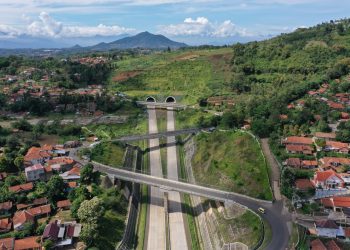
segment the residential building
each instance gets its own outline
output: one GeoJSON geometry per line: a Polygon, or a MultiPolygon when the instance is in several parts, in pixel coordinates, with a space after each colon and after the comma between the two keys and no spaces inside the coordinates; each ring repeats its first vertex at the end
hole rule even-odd
{"type": "Polygon", "coordinates": [[[66,171],[70,170],[76,164],[75,160],[69,157],[56,157],[48,161],[47,162],[48,166],[49,166],[54,170],[59,172],[66,171]]]}
{"type": "Polygon", "coordinates": [[[57,208],[64,209],[69,209],[71,206],[71,202],[68,200],[60,200],[62,201],[58,201],[57,204],[57,208]]]}
{"type": "Polygon", "coordinates": [[[289,166],[287,167],[297,168],[301,168],[301,164],[302,162],[300,158],[288,158],[284,163],[284,165],[289,166]]]}
{"type": "Polygon", "coordinates": [[[25,238],[16,240],[15,239],[14,250],[41,250],[42,248],[40,238],[41,237],[35,236],[25,238]]]}
{"type": "Polygon", "coordinates": [[[326,141],[326,144],[324,148],[324,151],[333,151],[335,152],[348,154],[350,149],[349,150],[349,145],[348,143],[344,143],[335,141],[326,141]]]}
{"type": "Polygon", "coordinates": [[[49,204],[41,206],[37,207],[35,207],[25,210],[28,212],[33,215],[33,216],[37,218],[37,217],[48,216],[51,212],[51,205],[49,204]]]}
{"type": "Polygon", "coordinates": [[[331,209],[336,212],[342,212],[344,208],[346,210],[350,208],[350,197],[335,196],[333,197],[320,199],[322,204],[325,208],[331,209]]]}
{"type": "Polygon", "coordinates": [[[56,247],[61,247],[68,246],[72,244],[74,239],[80,236],[81,228],[81,224],[79,224],[75,222],[66,222],[62,224],[59,224],[57,220],[53,222],[49,223],[45,228],[42,238],[44,240],[48,239],[52,240],[55,244],[56,247]]]}
{"type": "Polygon", "coordinates": [[[32,166],[28,167],[25,168],[25,173],[27,181],[30,182],[40,180],[45,180],[45,171],[44,166],[39,163],[32,166]]]}
{"type": "Polygon", "coordinates": [[[34,223],[34,217],[32,214],[25,210],[21,211],[19,211],[15,213],[12,222],[13,220],[13,226],[14,230],[20,231],[21,230],[24,228],[24,224],[29,223],[34,223]]]}
{"type": "Polygon", "coordinates": [[[316,132],[314,135],[315,137],[319,139],[323,139],[327,141],[331,140],[335,140],[336,136],[336,134],[334,133],[328,133],[320,132],[316,132]]]}
{"type": "Polygon", "coordinates": [[[11,209],[13,205],[12,201],[6,201],[8,202],[4,202],[0,203],[0,214],[7,214],[11,209]]]}
{"type": "Polygon", "coordinates": [[[312,241],[311,240],[310,249],[313,250],[327,250],[326,246],[323,243],[320,239],[316,239],[312,241]]]}
{"type": "Polygon", "coordinates": [[[4,219],[0,219],[0,233],[5,233],[10,231],[12,227],[12,223],[10,219],[11,218],[2,218],[4,219]]]}
{"type": "Polygon", "coordinates": [[[287,153],[291,154],[295,154],[312,155],[313,153],[313,148],[310,146],[300,145],[288,144],[287,143],[286,148],[287,153]]]}
{"type": "Polygon", "coordinates": [[[331,240],[326,243],[327,250],[342,250],[336,243],[334,240],[331,240]]]}
{"type": "Polygon", "coordinates": [[[53,147],[49,145],[45,145],[42,147],[31,147],[28,151],[26,155],[24,157],[24,164],[28,166],[36,164],[43,164],[48,160],[52,158],[53,152],[53,147]]]}
{"type": "Polygon", "coordinates": [[[0,249],[3,250],[12,250],[14,249],[15,239],[15,238],[10,237],[12,238],[6,238],[0,239],[0,249]]]}
{"type": "Polygon", "coordinates": [[[303,160],[301,163],[301,168],[308,169],[313,169],[318,168],[318,162],[315,160],[303,160]]]}
{"type": "Polygon", "coordinates": [[[344,166],[350,166],[350,158],[338,157],[324,157],[320,159],[321,167],[322,169],[327,170],[332,169],[338,172],[342,172],[344,166]]]}
{"type": "Polygon", "coordinates": [[[314,177],[312,181],[315,187],[318,188],[326,189],[343,188],[344,186],[344,182],[340,175],[339,175],[335,172],[332,170],[327,170],[325,171],[319,171],[315,172],[314,177]]]}
{"type": "Polygon", "coordinates": [[[9,187],[9,191],[12,192],[16,193],[27,192],[31,191],[33,188],[33,183],[31,182],[27,183],[14,186],[9,187]]]}
{"type": "Polygon", "coordinates": [[[63,179],[67,181],[74,180],[79,180],[80,178],[80,167],[78,166],[74,166],[72,169],[61,174],[60,175],[63,179]]]}
{"type": "Polygon", "coordinates": [[[319,220],[321,221],[316,221],[314,224],[316,232],[318,236],[323,237],[336,238],[339,233],[339,226],[332,220],[319,220]]]}
{"type": "Polygon", "coordinates": [[[295,186],[297,190],[302,191],[308,191],[310,189],[314,189],[315,187],[313,183],[308,179],[297,179],[295,182],[295,186]]]}
{"type": "Polygon", "coordinates": [[[288,145],[303,145],[308,146],[313,145],[313,141],[312,138],[296,136],[292,136],[285,138],[282,142],[283,144],[288,145]]]}

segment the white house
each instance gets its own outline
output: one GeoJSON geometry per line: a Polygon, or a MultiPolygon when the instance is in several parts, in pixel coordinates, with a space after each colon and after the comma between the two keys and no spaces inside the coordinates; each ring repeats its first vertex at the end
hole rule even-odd
{"type": "Polygon", "coordinates": [[[25,168],[25,172],[26,178],[28,182],[35,181],[41,179],[45,176],[45,171],[44,167],[40,164],[36,164],[30,167],[25,168]]]}
{"type": "Polygon", "coordinates": [[[343,229],[336,224],[333,220],[320,220],[322,221],[317,221],[314,223],[317,235],[321,237],[324,237],[335,238],[338,236],[344,236],[344,234],[343,229]]]}

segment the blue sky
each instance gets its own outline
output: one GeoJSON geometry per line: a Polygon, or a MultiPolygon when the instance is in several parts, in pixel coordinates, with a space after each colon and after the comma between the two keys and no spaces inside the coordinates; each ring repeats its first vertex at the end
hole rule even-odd
{"type": "Polygon", "coordinates": [[[203,0],[63,0],[0,0],[0,46],[13,41],[17,41],[24,37],[37,38],[44,40],[60,42],[67,46],[77,43],[84,45],[98,41],[109,41],[121,36],[130,35],[146,30],[154,33],[163,34],[177,41],[183,41],[190,44],[222,44],[266,38],[284,32],[290,32],[299,27],[308,27],[326,21],[347,17],[350,9],[350,1],[339,0],[203,0]]]}

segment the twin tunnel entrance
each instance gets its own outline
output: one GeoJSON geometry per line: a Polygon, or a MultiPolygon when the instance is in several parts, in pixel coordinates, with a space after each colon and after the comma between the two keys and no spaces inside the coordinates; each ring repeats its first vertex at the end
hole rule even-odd
{"type": "MultiPolygon", "coordinates": [[[[176,101],[175,97],[171,96],[168,96],[165,100],[166,103],[176,103],[176,101]]],[[[149,96],[146,98],[146,102],[153,102],[153,103],[157,102],[155,98],[153,96],[149,96]]]]}

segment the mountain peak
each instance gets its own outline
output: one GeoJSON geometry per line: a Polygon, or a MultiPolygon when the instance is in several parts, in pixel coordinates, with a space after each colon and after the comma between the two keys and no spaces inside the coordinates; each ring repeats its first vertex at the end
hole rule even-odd
{"type": "Polygon", "coordinates": [[[156,35],[151,33],[147,31],[145,31],[132,36],[123,38],[110,43],[106,43],[101,46],[100,44],[90,47],[94,50],[98,50],[119,49],[141,48],[152,49],[166,49],[169,47],[175,49],[189,46],[184,43],[175,42],[166,37],[162,35],[156,35]]]}

